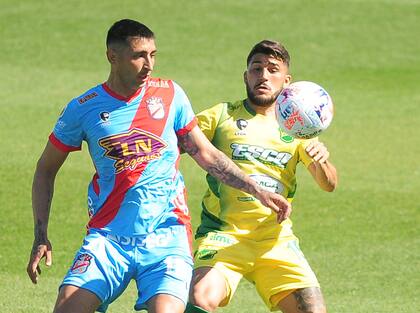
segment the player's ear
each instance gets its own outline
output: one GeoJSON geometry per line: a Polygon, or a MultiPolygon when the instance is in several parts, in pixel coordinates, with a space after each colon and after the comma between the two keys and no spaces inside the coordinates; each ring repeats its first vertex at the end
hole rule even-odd
{"type": "Polygon", "coordinates": [[[111,48],[107,48],[106,54],[107,56],[107,60],[108,58],[109,63],[114,64],[116,60],[116,52],[115,50],[111,48]]]}
{"type": "Polygon", "coordinates": [[[247,72],[246,70],[243,74],[244,83],[247,84],[247,72]]]}
{"type": "Polygon", "coordinates": [[[283,83],[283,88],[289,86],[292,80],[292,76],[290,74],[286,74],[285,76],[284,85],[283,83]]]}

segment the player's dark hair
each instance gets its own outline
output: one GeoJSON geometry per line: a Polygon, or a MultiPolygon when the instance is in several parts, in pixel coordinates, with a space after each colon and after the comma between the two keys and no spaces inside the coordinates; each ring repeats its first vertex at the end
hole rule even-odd
{"type": "Polygon", "coordinates": [[[137,37],[151,39],[155,39],[154,33],[145,25],[141,23],[134,20],[128,19],[123,19],[114,23],[110,28],[107,34],[106,41],[106,46],[108,47],[114,44],[120,44],[127,45],[127,37],[137,37]]]}
{"type": "Polygon", "coordinates": [[[275,41],[269,40],[262,40],[262,41],[256,44],[251,50],[247,58],[247,66],[249,65],[252,58],[255,54],[260,53],[273,56],[277,59],[281,60],[284,63],[289,67],[290,59],[289,53],[288,52],[284,46],[280,43],[275,41]]]}

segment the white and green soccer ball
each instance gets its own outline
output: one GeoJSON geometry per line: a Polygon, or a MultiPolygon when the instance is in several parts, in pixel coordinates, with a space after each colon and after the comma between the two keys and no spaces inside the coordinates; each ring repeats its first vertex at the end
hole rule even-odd
{"type": "Polygon", "coordinates": [[[279,126],[284,132],[296,138],[309,139],[317,136],[326,129],[327,129],[333,119],[334,111],[332,99],[324,88],[315,83],[307,81],[300,81],[291,84],[283,90],[277,98],[275,106],[276,116],[279,126]]]}

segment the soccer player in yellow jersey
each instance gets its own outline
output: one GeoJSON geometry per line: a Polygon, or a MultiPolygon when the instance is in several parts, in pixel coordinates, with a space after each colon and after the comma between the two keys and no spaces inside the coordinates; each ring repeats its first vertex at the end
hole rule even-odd
{"type": "MultiPolygon", "coordinates": [[[[190,292],[190,302],[186,312],[213,312],[217,307],[228,305],[242,277],[252,282],[268,308],[272,311],[280,310],[285,313],[320,312],[326,313],[326,309],[318,281],[300,249],[297,238],[293,233],[290,218],[280,222],[274,213],[249,194],[221,183],[210,175],[207,175],[208,188],[202,202],[201,222],[196,233],[195,269],[190,292]]],[[[280,131],[275,118],[274,106],[275,100],[282,88],[290,83],[289,64],[290,57],[286,49],[278,42],[264,40],[255,45],[250,52],[247,59],[247,69],[244,74],[247,95],[247,99],[233,103],[222,103],[198,114],[199,126],[211,142],[228,156],[246,173],[260,185],[271,191],[277,192],[292,201],[296,188],[296,166],[301,161],[309,171],[321,189],[330,192],[336,188],[337,182],[336,169],[329,160],[329,153],[325,145],[316,139],[308,140],[296,139],[280,131]]]]}

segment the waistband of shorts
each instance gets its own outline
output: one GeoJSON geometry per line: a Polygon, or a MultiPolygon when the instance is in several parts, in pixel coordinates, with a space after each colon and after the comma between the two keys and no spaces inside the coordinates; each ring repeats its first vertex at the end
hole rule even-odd
{"type": "Polygon", "coordinates": [[[165,228],[156,229],[154,232],[147,234],[128,236],[117,235],[98,230],[94,230],[90,233],[97,233],[106,238],[119,244],[123,246],[137,247],[156,246],[164,245],[164,240],[166,243],[166,239],[171,237],[171,235],[186,231],[184,225],[175,225],[165,228]]]}

